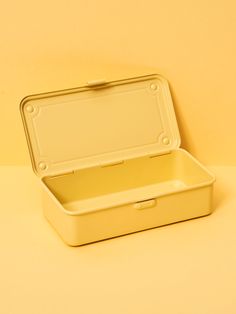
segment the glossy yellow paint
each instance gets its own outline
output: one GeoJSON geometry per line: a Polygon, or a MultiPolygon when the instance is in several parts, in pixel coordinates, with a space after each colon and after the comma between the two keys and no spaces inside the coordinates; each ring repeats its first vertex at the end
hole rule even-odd
{"type": "Polygon", "coordinates": [[[187,152],[180,148],[180,137],[167,81],[159,75],[149,75],[130,79],[108,82],[103,80],[91,81],[85,86],[70,90],[49,93],[26,97],[21,104],[21,111],[31,156],[33,169],[40,178],[43,186],[43,201],[45,215],[61,236],[69,245],[79,245],[188,219],[209,214],[212,209],[212,192],[214,177],[195,159],[187,152]]]}

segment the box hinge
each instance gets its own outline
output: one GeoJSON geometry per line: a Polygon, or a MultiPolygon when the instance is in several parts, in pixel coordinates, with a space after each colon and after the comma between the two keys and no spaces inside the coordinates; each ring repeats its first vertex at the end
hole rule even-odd
{"type": "Polygon", "coordinates": [[[153,158],[163,155],[169,154],[172,152],[170,151],[164,151],[162,152],[157,153],[153,154],[151,154],[150,153],[149,158],[153,158]]]}
{"type": "Polygon", "coordinates": [[[68,175],[74,174],[75,173],[74,169],[73,171],[70,171],[62,173],[55,174],[49,177],[52,178],[56,178],[68,175]]]}
{"type": "Polygon", "coordinates": [[[120,160],[120,161],[111,162],[107,163],[104,163],[99,166],[103,167],[107,167],[119,165],[124,163],[124,160],[120,160]]]}
{"type": "Polygon", "coordinates": [[[92,87],[94,87],[104,85],[108,83],[105,79],[101,79],[99,80],[95,80],[89,81],[87,82],[87,86],[92,87]]]}

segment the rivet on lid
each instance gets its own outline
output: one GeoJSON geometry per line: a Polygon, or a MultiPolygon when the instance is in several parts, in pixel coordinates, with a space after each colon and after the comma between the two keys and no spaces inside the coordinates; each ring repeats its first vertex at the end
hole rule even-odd
{"type": "Polygon", "coordinates": [[[170,139],[168,137],[164,137],[162,140],[162,141],[164,145],[168,145],[170,143],[170,139]]]}
{"type": "Polygon", "coordinates": [[[158,88],[158,86],[154,83],[153,82],[150,86],[150,88],[154,91],[156,91],[158,88]]]}
{"type": "Polygon", "coordinates": [[[47,166],[46,163],[42,162],[41,161],[38,165],[39,169],[42,170],[46,170],[47,166]]]}
{"type": "Polygon", "coordinates": [[[34,107],[32,105],[28,105],[26,108],[26,110],[28,113],[32,113],[34,111],[34,107]]]}

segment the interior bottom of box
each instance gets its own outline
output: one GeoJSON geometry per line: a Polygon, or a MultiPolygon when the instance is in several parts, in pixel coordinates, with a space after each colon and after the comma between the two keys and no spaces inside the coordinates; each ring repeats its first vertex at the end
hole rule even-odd
{"type": "Polygon", "coordinates": [[[66,210],[80,213],[93,211],[112,207],[121,206],[122,204],[133,203],[150,199],[178,191],[182,191],[206,184],[210,184],[213,179],[209,173],[185,151],[181,149],[178,149],[169,153],[157,156],[145,156],[133,159],[127,160],[119,164],[106,166],[99,166],[83,169],[79,169],[69,174],[42,178],[44,183],[55,196],[66,210]]]}
{"type": "Polygon", "coordinates": [[[122,204],[134,203],[142,200],[145,195],[145,200],[157,197],[163,193],[167,194],[170,193],[175,192],[187,186],[183,181],[179,180],[170,180],[160,183],[158,183],[128,190],[109,194],[110,195],[104,195],[91,198],[69,202],[63,204],[64,208],[71,211],[79,211],[80,213],[90,211],[94,211],[98,207],[103,209],[118,206],[122,204]]]}

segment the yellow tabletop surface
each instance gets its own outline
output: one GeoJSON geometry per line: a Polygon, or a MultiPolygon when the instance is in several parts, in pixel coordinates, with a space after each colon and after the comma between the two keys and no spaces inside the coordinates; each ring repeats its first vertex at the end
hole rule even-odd
{"type": "Polygon", "coordinates": [[[133,234],[80,247],[70,247],[64,244],[57,234],[44,218],[42,213],[39,182],[30,167],[1,167],[0,172],[1,205],[0,222],[0,314],[7,314],[113,314],[170,314],[236,314],[236,167],[210,167],[211,171],[216,174],[217,179],[215,187],[215,210],[212,215],[205,217],[133,234]]]}

